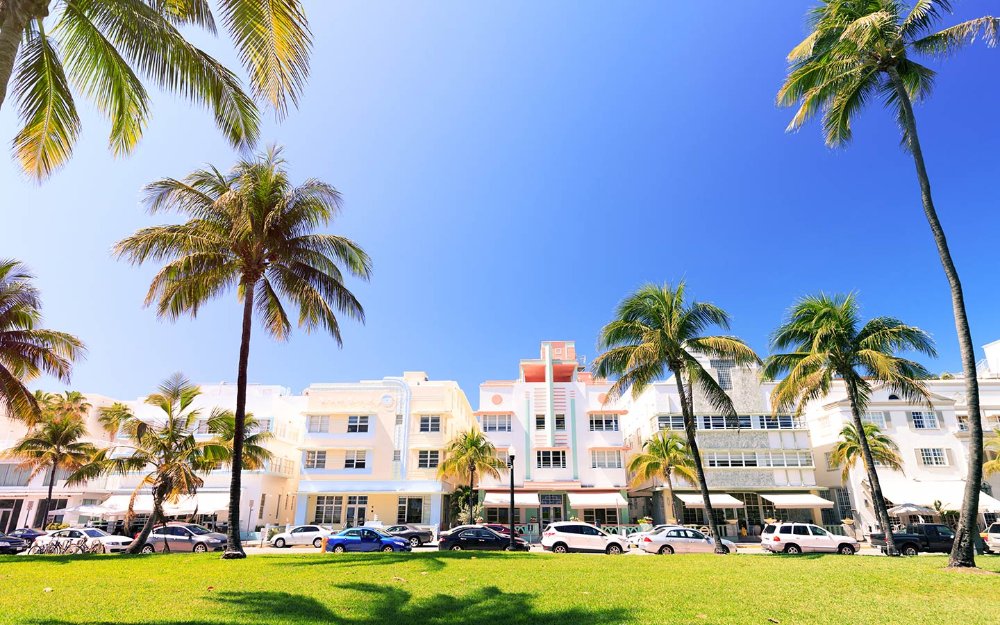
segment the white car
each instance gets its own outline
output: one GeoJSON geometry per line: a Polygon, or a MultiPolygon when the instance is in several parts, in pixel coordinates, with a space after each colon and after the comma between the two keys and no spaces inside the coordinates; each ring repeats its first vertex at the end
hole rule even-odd
{"type": "Polygon", "coordinates": [[[765,525],[761,537],[761,545],[763,549],[772,552],[779,552],[789,554],[798,554],[806,552],[817,552],[838,553],[844,555],[853,555],[861,548],[857,540],[848,536],[833,534],[822,528],[812,524],[802,523],[775,523],[765,525]]]}
{"type": "Polygon", "coordinates": [[[132,541],[130,537],[112,535],[99,529],[87,527],[88,528],[70,528],[54,531],[36,538],[33,544],[41,546],[55,542],[72,542],[77,543],[82,539],[86,539],[86,547],[91,548],[99,544],[105,553],[113,553],[124,552],[132,541]]]}
{"type": "Polygon", "coordinates": [[[986,530],[983,537],[988,551],[995,554],[1000,553],[1000,522],[994,522],[986,530]]]}
{"type": "Polygon", "coordinates": [[[649,531],[637,532],[632,534],[627,537],[627,541],[629,548],[639,548],[639,543],[641,543],[644,537],[653,535],[661,532],[668,528],[677,527],[676,525],[670,524],[660,524],[653,526],[649,531]]]}
{"type": "MultiPolygon", "coordinates": [[[[676,553],[713,553],[715,549],[715,542],[712,538],[697,530],[678,526],[669,526],[663,528],[659,531],[643,537],[639,543],[639,548],[649,553],[664,555],[670,555],[676,553]]],[[[736,543],[723,539],[722,544],[723,550],[727,553],[735,553],[737,549],[736,543]]]]}
{"type": "Polygon", "coordinates": [[[288,531],[279,533],[271,538],[270,543],[275,547],[279,548],[290,547],[296,545],[311,545],[317,548],[321,547],[323,537],[329,537],[332,530],[323,526],[315,525],[298,525],[290,528],[288,531]]]}
{"type": "Polygon", "coordinates": [[[572,551],[602,552],[611,555],[616,555],[624,552],[626,543],[622,537],[615,535],[610,535],[593,525],[580,522],[556,522],[547,526],[542,533],[541,542],[543,549],[557,553],[566,553],[572,551]]]}

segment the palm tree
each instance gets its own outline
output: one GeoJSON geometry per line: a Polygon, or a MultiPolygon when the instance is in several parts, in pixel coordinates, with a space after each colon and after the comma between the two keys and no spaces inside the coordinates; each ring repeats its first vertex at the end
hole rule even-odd
{"type": "Polygon", "coordinates": [[[86,396],[77,391],[65,391],[64,393],[50,395],[47,399],[50,403],[50,408],[54,414],[62,418],[74,418],[82,421],[87,417],[92,407],[90,403],[86,401],[86,396]]]}
{"type": "Polygon", "coordinates": [[[669,506],[667,523],[675,522],[677,518],[674,502],[672,476],[675,474],[691,483],[698,483],[698,480],[689,446],[684,438],[673,432],[659,431],[643,443],[643,451],[633,456],[628,465],[628,471],[634,475],[633,484],[638,485],[661,477],[666,483],[669,506]]]}
{"type": "Polygon", "coordinates": [[[44,373],[63,381],[69,381],[73,360],[84,356],[85,350],[82,342],[72,335],[38,327],[41,322],[41,303],[38,290],[31,284],[33,277],[25,267],[16,261],[0,259],[0,405],[12,416],[23,420],[30,426],[41,416],[38,399],[24,386],[44,373]]]}
{"type": "MultiPolygon", "coordinates": [[[[876,423],[865,422],[863,426],[863,436],[858,436],[858,431],[853,424],[847,424],[842,428],[839,439],[832,449],[830,457],[831,464],[842,468],[842,479],[846,484],[850,472],[856,465],[859,459],[865,466],[863,450],[863,446],[866,441],[869,448],[876,467],[883,466],[896,471],[903,471],[902,460],[898,447],[891,437],[883,432],[876,423]]],[[[868,467],[864,466],[867,474],[868,467]]]]}
{"type": "Polygon", "coordinates": [[[40,513],[43,520],[43,526],[47,525],[53,499],[53,490],[59,472],[74,470],[85,464],[97,450],[93,445],[83,440],[87,435],[87,429],[83,421],[77,418],[60,416],[47,409],[38,422],[3,455],[19,461],[23,468],[30,469],[31,479],[46,471],[48,472],[48,490],[40,513]]]}
{"type": "MultiPolygon", "coordinates": [[[[273,437],[270,431],[261,430],[261,423],[250,413],[246,413],[244,423],[244,435],[242,447],[242,467],[247,470],[255,471],[264,469],[268,461],[272,459],[273,455],[265,446],[273,437]]],[[[232,467],[232,453],[236,430],[235,414],[231,411],[214,411],[207,423],[208,431],[215,436],[217,440],[227,448],[230,456],[222,464],[232,467]]]]}
{"type": "Polygon", "coordinates": [[[180,30],[195,27],[216,35],[215,16],[207,0],[0,0],[0,109],[10,88],[23,125],[13,141],[15,154],[26,173],[40,180],[69,160],[81,127],[75,98],[85,95],[110,122],[109,148],[117,156],[130,153],[139,141],[150,118],[148,85],[153,85],[211,109],[217,125],[234,147],[247,148],[257,143],[260,121],[254,97],[273,107],[279,119],[286,114],[289,103],[296,105],[308,76],[311,35],[301,0],[217,0],[218,14],[233,40],[249,77],[252,97],[247,95],[238,76],[186,39],[180,30]]]}
{"type": "MultiPolygon", "coordinates": [[[[765,378],[773,380],[788,372],[772,391],[771,400],[774,411],[786,410],[794,406],[799,415],[809,401],[826,397],[836,379],[843,383],[851,408],[854,432],[868,433],[861,418],[868,405],[874,383],[879,383],[912,401],[930,404],[929,395],[922,380],[930,376],[920,363],[897,356],[900,351],[915,351],[932,357],[936,355],[932,339],[925,331],[890,317],[876,317],[862,325],[855,296],[829,296],[822,294],[801,299],[791,308],[786,319],[772,337],[772,349],[778,352],[768,357],[763,373],[765,378]]],[[[890,522],[875,465],[875,458],[868,436],[862,436],[857,439],[871,488],[874,507],[887,543],[887,553],[898,556],[892,537],[890,522]]]]}
{"type": "Polygon", "coordinates": [[[988,477],[1000,472],[1000,430],[996,430],[993,435],[987,441],[985,445],[986,451],[993,455],[993,458],[986,461],[983,466],[984,476],[988,477]]]}
{"type": "Polygon", "coordinates": [[[126,519],[132,519],[136,497],[147,487],[151,487],[153,510],[140,532],[128,548],[128,553],[139,553],[146,541],[153,526],[164,519],[163,506],[165,502],[176,502],[181,496],[194,495],[203,484],[201,476],[230,458],[229,448],[217,438],[199,441],[194,434],[200,411],[193,405],[201,390],[180,374],[175,374],[161,384],[157,392],[147,397],[145,402],[160,409],[163,419],[148,423],[132,413],[121,422],[121,429],[126,441],[96,451],[87,462],[78,468],[67,480],[67,484],[78,484],[102,475],[146,472],[132,493],[126,519]]]}
{"type": "MultiPolygon", "coordinates": [[[[711,502],[696,438],[693,393],[698,388],[713,408],[725,415],[735,416],[736,412],[732,400],[697,359],[696,354],[727,360],[741,367],[760,363],[759,357],[741,339],[730,336],[701,336],[711,326],[729,329],[729,318],[726,312],[711,304],[685,301],[686,284],[682,280],[675,289],[669,285],[646,284],[624,299],[616,310],[615,319],[602,328],[597,347],[604,352],[592,363],[595,375],[605,378],[618,377],[607,394],[609,401],[620,397],[629,389],[636,398],[651,384],[670,372],[675,380],[678,391],[688,445],[712,532],[716,537],[720,535],[711,502]]],[[[716,553],[724,553],[721,540],[716,540],[716,553]]]]}
{"type": "Polygon", "coordinates": [[[342,345],[337,312],[364,322],[364,309],[345,284],[341,264],[351,275],[367,280],[372,269],[369,257],[356,243],[339,235],[315,233],[316,228],[327,224],[340,210],[340,195],[334,187],[312,178],[297,188],[290,183],[279,148],[272,148],[264,155],[238,162],[228,175],[214,168],[195,171],[182,180],[165,178],[146,186],[146,203],[151,213],[172,209],[189,217],[186,223],[145,228],[116,244],[115,254],[139,265],[146,261],[168,261],[151,282],[145,305],[156,303],[158,316],[174,319],[186,313],[194,317],[203,304],[235,287],[242,306],[242,330],[238,367],[230,510],[229,541],[223,558],[245,558],[238,531],[242,447],[244,438],[249,347],[255,306],[267,332],[280,341],[287,338],[292,327],[282,299],[289,301],[298,309],[298,323],[308,331],[321,326],[342,345]]]}
{"type": "Polygon", "coordinates": [[[442,477],[453,477],[459,479],[468,479],[468,493],[469,517],[473,519],[477,500],[475,494],[476,472],[499,479],[507,470],[506,462],[497,457],[495,447],[485,435],[476,428],[459,433],[447,444],[443,461],[439,465],[438,474],[442,477]]]}
{"type": "Polygon", "coordinates": [[[934,32],[944,13],[951,13],[950,0],[917,0],[909,11],[899,0],[826,0],[810,12],[811,33],[788,54],[789,72],[778,94],[779,105],[800,105],[788,129],[797,129],[818,112],[823,110],[823,126],[828,146],[848,144],[852,136],[852,121],[872,98],[878,97],[894,114],[902,130],[903,144],[913,156],[925,217],[928,221],[949,286],[965,381],[970,427],[970,461],[960,523],[948,566],[973,566],[979,491],[983,460],[983,437],[975,357],[960,279],[932,198],[930,183],[918,135],[912,101],[928,97],[936,72],[914,60],[914,56],[944,57],[982,37],[989,47],[997,44],[1000,18],[980,17],[934,32]]]}

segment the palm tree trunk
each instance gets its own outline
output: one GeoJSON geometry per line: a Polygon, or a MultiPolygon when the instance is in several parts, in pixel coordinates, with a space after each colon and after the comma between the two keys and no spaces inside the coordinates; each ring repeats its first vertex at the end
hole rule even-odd
{"type": "Polygon", "coordinates": [[[241,343],[238,368],[234,439],[232,443],[232,451],[228,538],[226,549],[222,559],[238,559],[246,557],[240,538],[240,525],[239,514],[240,510],[242,458],[245,429],[246,401],[248,377],[248,364],[252,324],[253,302],[253,282],[245,287],[241,343]]]}
{"type": "Polygon", "coordinates": [[[44,502],[42,518],[42,529],[46,529],[49,525],[48,518],[48,514],[51,508],[53,499],[53,493],[57,463],[53,462],[49,472],[49,483],[48,485],[47,496],[44,502]]]}
{"type": "Polygon", "coordinates": [[[677,520],[676,511],[674,506],[672,482],[670,469],[668,468],[665,473],[667,492],[667,502],[664,506],[664,510],[668,514],[667,523],[676,522],[677,520]]]}
{"type": "Polygon", "coordinates": [[[709,519],[709,526],[713,535],[716,554],[724,554],[721,536],[711,503],[709,492],[696,438],[696,426],[693,411],[693,396],[689,395],[691,389],[685,390],[682,378],[682,365],[671,366],[671,370],[674,375],[679,393],[685,430],[695,469],[699,487],[703,498],[704,508],[709,519]]]}
{"type": "Polygon", "coordinates": [[[856,399],[857,388],[854,382],[847,382],[848,397],[851,405],[852,419],[858,438],[862,453],[863,462],[871,488],[873,505],[886,541],[886,553],[891,556],[898,556],[899,552],[896,548],[890,521],[876,468],[859,409],[856,399]]]}
{"type": "Polygon", "coordinates": [[[13,73],[15,63],[26,26],[34,18],[44,17],[48,15],[48,0],[9,0],[5,9],[0,16],[0,111],[2,109],[13,73]]]}
{"type": "Polygon", "coordinates": [[[894,66],[887,70],[903,111],[902,120],[905,132],[904,136],[912,154],[919,182],[924,212],[932,233],[946,277],[950,287],[953,311],[964,375],[970,436],[969,453],[969,469],[966,479],[964,496],[959,525],[948,563],[948,567],[975,567],[975,540],[977,533],[978,506],[984,456],[983,445],[984,438],[981,417],[975,354],[965,307],[963,289],[932,199],[930,184],[921,149],[911,102],[903,82],[894,66]]]}
{"type": "Polygon", "coordinates": [[[475,468],[474,465],[470,465],[469,469],[470,477],[469,488],[470,486],[469,495],[469,524],[475,524],[474,511],[475,500],[474,479],[475,468]]]}
{"type": "MultiPolygon", "coordinates": [[[[162,502],[165,496],[161,485],[155,485],[152,490],[153,502],[153,509],[150,515],[139,534],[138,533],[125,552],[131,554],[139,554],[146,543],[153,527],[163,519],[162,508],[162,502]]],[[[169,547],[167,538],[163,538],[164,544],[163,551],[169,552],[169,547]]]]}

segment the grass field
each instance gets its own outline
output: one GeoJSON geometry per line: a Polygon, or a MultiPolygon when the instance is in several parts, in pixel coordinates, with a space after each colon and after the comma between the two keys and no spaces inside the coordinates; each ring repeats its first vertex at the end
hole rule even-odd
{"type": "Polygon", "coordinates": [[[482,625],[599,625],[671,623],[682,624],[787,624],[950,623],[996,625],[1000,620],[1000,558],[979,558],[990,574],[944,571],[944,557],[892,559],[882,557],[702,555],[662,557],[513,554],[351,554],[343,556],[301,553],[253,556],[243,561],[222,561],[215,555],[48,557],[0,557],[0,622],[29,625],[110,624],[208,625],[238,623],[314,625],[452,625],[475,623],[482,625]]]}

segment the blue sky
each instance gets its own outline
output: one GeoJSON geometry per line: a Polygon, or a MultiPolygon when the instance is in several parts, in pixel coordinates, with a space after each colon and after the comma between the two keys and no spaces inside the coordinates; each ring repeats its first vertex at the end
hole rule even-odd
{"type": "MultiPolygon", "coordinates": [[[[816,123],[793,136],[783,132],[792,111],[774,107],[786,52],[805,35],[803,15],[812,2],[407,2],[306,0],[316,40],[312,75],[300,109],[279,125],[269,121],[262,137],[285,145],[293,178],[319,177],[341,189],[346,211],[330,228],[363,244],[375,261],[371,284],[353,284],[369,315],[365,326],[345,321],[343,350],[323,334],[296,332],[288,343],[276,343],[257,330],[252,346],[250,380],[301,389],[309,383],[377,378],[413,369],[460,382],[476,406],[479,382],[516,376],[518,358],[535,356],[539,340],[576,340],[579,353],[594,358],[596,334],[623,295],[645,281],[688,280],[691,295],[721,305],[733,315],[733,331],[765,354],[769,334],[794,299],[807,293],[858,290],[866,315],[892,314],[933,333],[941,358],[925,364],[933,371],[958,370],[959,361],[947,287],[920,206],[912,162],[898,147],[899,134],[890,116],[875,107],[860,119],[850,149],[824,148],[816,123]]],[[[145,215],[139,204],[140,188],[158,177],[182,175],[208,161],[225,168],[237,158],[205,113],[169,95],[156,97],[152,123],[134,156],[116,161],[105,148],[107,127],[89,108],[73,162],[41,186],[25,180],[10,159],[0,170],[5,201],[0,256],[19,258],[33,268],[44,295],[46,326],[73,332],[88,343],[89,357],[77,366],[71,388],[126,398],[143,395],[174,370],[203,382],[235,380],[240,310],[233,294],[206,307],[195,321],[161,322],[141,303],[155,267],[133,268],[110,258],[111,245],[139,227],[168,219],[145,215]]],[[[975,345],[999,339],[996,236],[1000,223],[993,184],[1000,174],[996,112],[1000,51],[977,45],[941,65],[935,95],[916,109],[936,199],[965,287],[975,345]]],[[[16,129],[9,105],[0,114],[0,134],[8,143],[16,129]]],[[[198,39],[236,68],[228,42],[198,39]]],[[[956,18],[972,15],[977,3],[965,2],[956,18]]]]}

